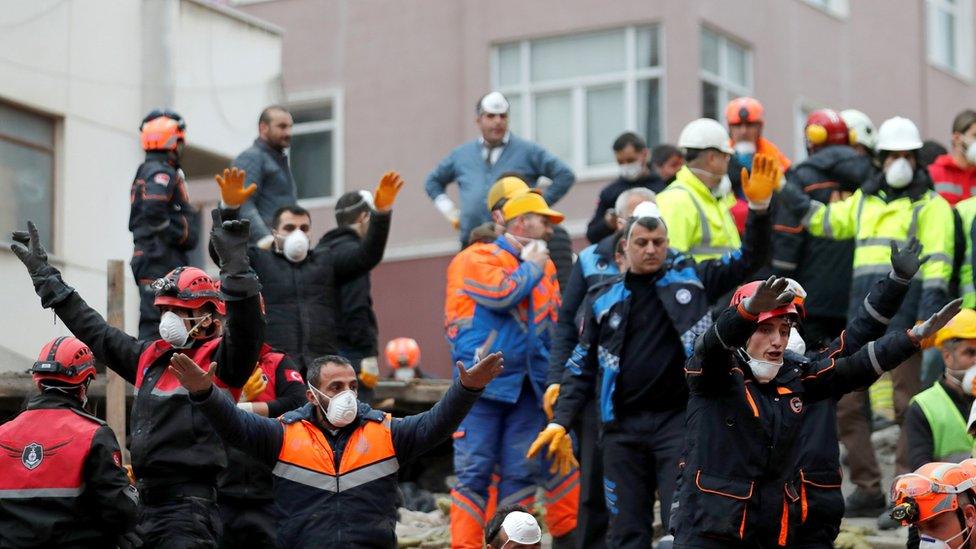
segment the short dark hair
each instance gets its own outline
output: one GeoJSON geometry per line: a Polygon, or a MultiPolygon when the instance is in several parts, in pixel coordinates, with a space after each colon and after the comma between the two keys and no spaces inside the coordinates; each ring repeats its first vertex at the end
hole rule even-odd
{"type": "Polygon", "coordinates": [[[337,201],[335,207],[335,216],[338,227],[347,226],[355,223],[363,212],[372,211],[369,203],[363,196],[360,191],[350,191],[343,194],[337,201]]]}
{"type": "Polygon", "coordinates": [[[624,228],[622,233],[625,238],[629,239],[632,228],[635,224],[643,227],[651,231],[655,230],[660,226],[664,226],[660,218],[650,217],[642,217],[640,218],[632,218],[624,228]]]}
{"type": "Polygon", "coordinates": [[[337,355],[325,355],[313,359],[312,363],[309,367],[306,374],[306,381],[317,388],[320,382],[321,369],[328,364],[337,364],[352,367],[351,362],[344,357],[337,355]]]}
{"type": "Polygon", "coordinates": [[[625,132],[616,138],[612,146],[614,152],[619,152],[623,150],[628,146],[632,146],[638,152],[645,150],[647,147],[645,140],[635,133],[631,132],[625,132]]]}
{"type": "Polygon", "coordinates": [[[680,149],[673,145],[669,144],[661,144],[656,146],[652,149],[650,161],[652,166],[660,166],[666,163],[670,159],[675,156],[682,156],[680,149]]]}
{"type": "Polygon", "coordinates": [[[292,205],[286,205],[278,208],[273,215],[271,228],[277,229],[282,215],[287,212],[296,215],[303,215],[308,216],[311,221],[310,211],[296,204],[292,205]]]}
{"type": "Polygon", "coordinates": [[[529,512],[526,507],[517,504],[502,507],[497,510],[486,526],[485,533],[485,543],[493,545],[499,541],[498,538],[500,534],[502,525],[507,515],[513,512],[529,512]]]}
{"type": "Polygon", "coordinates": [[[266,107],[262,110],[259,116],[259,124],[270,124],[271,120],[271,111],[281,111],[290,114],[290,111],[285,107],[280,105],[274,104],[266,107]]]}
{"type": "Polygon", "coordinates": [[[952,133],[964,133],[974,124],[976,124],[976,111],[969,109],[965,109],[954,117],[952,127],[952,133]]]}
{"type": "Polygon", "coordinates": [[[948,153],[947,149],[942,144],[935,140],[930,139],[924,141],[922,146],[917,153],[917,162],[921,168],[926,168],[935,161],[937,157],[948,153]]]}

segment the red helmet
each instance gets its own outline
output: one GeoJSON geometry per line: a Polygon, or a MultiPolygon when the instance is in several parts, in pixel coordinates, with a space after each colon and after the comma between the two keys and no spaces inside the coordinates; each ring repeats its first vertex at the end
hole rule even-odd
{"type": "Polygon", "coordinates": [[[220,296],[218,286],[210,276],[200,269],[195,267],[178,267],[165,276],[154,281],[151,286],[156,291],[154,306],[166,305],[188,309],[196,309],[207,303],[212,304],[220,315],[225,314],[225,305],[220,296]]]}
{"type": "Polygon", "coordinates": [[[850,132],[845,122],[836,111],[829,109],[821,109],[811,112],[808,116],[805,127],[805,134],[808,145],[814,148],[829,145],[846,145],[850,143],[850,132]]]}
{"type": "Polygon", "coordinates": [[[142,147],[145,151],[156,150],[176,150],[179,142],[184,141],[185,137],[185,122],[179,114],[167,109],[154,109],[144,118],[140,127],[142,147]]]}
{"type": "Polygon", "coordinates": [[[31,369],[33,380],[37,382],[44,381],[53,381],[68,385],[79,385],[96,377],[94,356],[88,346],[75,337],[63,336],[55,339],[45,345],[31,369]]]}
{"type": "Polygon", "coordinates": [[[753,97],[740,97],[730,101],[727,106],[725,112],[726,120],[728,125],[734,125],[746,123],[764,123],[764,109],[761,103],[753,97]]]}
{"type": "Polygon", "coordinates": [[[403,367],[412,368],[417,366],[420,361],[421,352],[418,344],[414,339],[402,337],[389,341],[385,351],[387,360],[391,368],[395,369],[403,367]]]}
{"type": "MultiPolygon", "coordinates": [[[[730,304],[732,307],[736,307],[746,299],[755,295],[758,288],[764,281],[760,280],[747,283],[739,287],[733,295],[730,304]]],[[[792,314],[799,317],[800,313],[796,304],[796,299],[787,304],[771,311],[760,313],[758,318],[758,322],[762,322],[771,318],[792,314]]]]}

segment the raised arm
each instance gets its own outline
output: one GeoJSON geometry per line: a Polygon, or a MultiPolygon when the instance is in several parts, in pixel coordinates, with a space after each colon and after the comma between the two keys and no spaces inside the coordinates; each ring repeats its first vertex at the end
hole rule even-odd
{"type": "Polygon", "coordinates": [[[364,274],[379,264],[382,260],[389,234],[393,204],[397,195],[404,184],[402,177],[396,172],[391,171],[384,174],[374,194],[374,202],[376,211],[372,216],[365,236],[362,241],[360,246],[347,249],[331,250],[333,267],[338,281],[347,280],[364,274]]]}

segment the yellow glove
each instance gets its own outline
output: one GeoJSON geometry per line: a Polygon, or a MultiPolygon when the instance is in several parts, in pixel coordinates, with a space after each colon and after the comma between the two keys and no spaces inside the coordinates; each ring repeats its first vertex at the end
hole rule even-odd
{"type": "Polygon", "coordinates": [[[385,172],[374,192],[374,204],[377,211],[385,212],[391,209],[398,193],[404,184],[402,177],[395,171],[385,172]]]}
{"type": "Polygon", "coordinates": [[[563,426],[551,422],[538,436],[531,446],[526,455],[527,459],[535,457],[544,446],[548,446],[546,457],[551,460],[550,473],[564,475],[568,474],[573,468],[579,465],[573,453],[571,440],[563,426]]]}
{"type": "Polygon", "coordinates": [[[548,420],[551,421],[554,414],[554,408],[560,392],[560,384],[554,383],[547,387],[543,396],[543,408],[548,420]]]}
{"type": "Polygon", "coordinates": [[[260,368],[256,368],[243,387],[240,399],[241,402],[250,402],[267,388],[267,379],[260,368]]]}
{"type": "Polygon", "coordinates": [[[232,208],[238,208],[252,196],[257,191],[257,186],[253,183],[245,188],[245,171],[234,168],[229,169],[224,169],[222,175],[215,175],[215,179],[220,187],[221,201],[225,206],[232,208]]]}
{"type": "Polygon", "coordinates": [[[751,178],[744,166],[740,174],[743,192],[748,200],[751,209],[764,209],[768,207],[773,192],[779,188],[782,175],[777,161],[772,155],[756,154],[753,160],[751,178]]]}
{"type": "Polygon", "coordinates": [[[376,357],[368,357],[361,360],[359,378],[360,384],[365,387],[371,389],[375,387],[379,378],[379,373],[377,359],[376,357]]]}

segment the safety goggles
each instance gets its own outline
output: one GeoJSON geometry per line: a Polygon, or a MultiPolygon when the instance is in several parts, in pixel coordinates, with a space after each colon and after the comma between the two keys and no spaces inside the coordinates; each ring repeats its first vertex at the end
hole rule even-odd
{"type": "Polygon", "coordinates": [[[890,514],[893,519],[907,525],[928,519],[943,512],[953,510],[958,507],[957,495],[973,489],[973,484],[971,480],[966,480],[955,486],[939,483],[918,474],[911,473],[897,477],[891,489],[891,500],[896,504],[890,514]]]}

